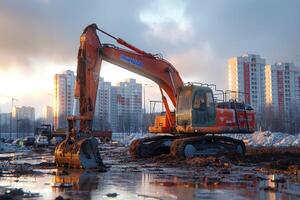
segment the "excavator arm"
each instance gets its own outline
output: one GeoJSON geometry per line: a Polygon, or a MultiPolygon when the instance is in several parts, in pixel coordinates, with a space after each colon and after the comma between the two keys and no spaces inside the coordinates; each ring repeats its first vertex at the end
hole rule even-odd
{"type": "Polygon", "coordinates": [[[162,94],[163,101],[166,111],[167,122],[172,129],[175,125],[175,121],[171,119],[171,112],[167,100],[162,91],[163,90],[169,97],[174,107],[176,107],[177,101],[177,93],[179,87],[183,86],[183,82],[177,70],[167,61],[152,54],[143,51],[139,49],[119,38],[117,38],[99,29],[96,24],[92,24],[87,26],[80,38],[80,47],[78,53],[78,60],[77,77],[75,87],[75,96],[79,98],[80,106],[80,117],[87,120],[81,120],[81,130],[85,130],[88,126],[90,130],[94,111],[98,82],[101,66],[103,60],[111,63],[127,70],[148,78],[158,84],[159,87],[162,94]],[[98,30],[114,39],[120,44],[128,48],[130,50],[123,49],[110,44],[102,44],[99,39],[96,32],[98,30]]]}
{"type": "Polygon", "coordinates": [[[152,80],[158,84],[163,98],[163,102],[166,109],[166,117],[168,130],[174,129],[175,125],[174,117],[172,118],[168,103],[163,91],[168,95],[174,107],[176,107],[177,101],[177,96],[178,88],[184,85],[182,80],[175,68],[168,62],[154,55],[145,52],[129,44],[123,40],[115,37],[99,29],[94,23],[85,28],[80,38],[80,47],[78,53],[77,75],[75,85],[75,98],[79,99],[79,110],[80,116],[74,116],[68,117],[68,137],[58,145],[55,150],[55,161],[58,166],[66,166],[78,168],[103,168],[102,160],[98,150],[97,140],[91,136],[92,124],[95,108],[98,84],[102,61],[106,61],[148,78],[152,80]],[[102,44],[99,39],[96,32],[98,30],[115,39],[120,44],[128,48],[129,50],[122,49],[110,44],[102,44]],[[80,130],[76,130],[76,121],[80,120],[80,130]]]}
{"type": "Polygon", "coordinates": [[[101,58],[99,54],[99,50],[101,46],[100,41],[96,33],[96,29],[91,27],[95,27],[95,25],[88,27],[84,29],[83,33],[80,38],[80,47],[78,51],[77,64],[77,73],[75,85],[75,98],[79,99],[80,126],[80,130],[85,131],[88,129],[91,130],[92,126],[92,121],[95,109],[96,98],[99,79],[99,75],[101,67],[101,58]]]}

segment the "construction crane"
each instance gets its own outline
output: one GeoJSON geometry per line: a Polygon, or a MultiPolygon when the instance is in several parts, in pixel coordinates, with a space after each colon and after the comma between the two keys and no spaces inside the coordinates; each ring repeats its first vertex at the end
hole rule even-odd
{"type": "Polygon", "coordinates": [[[73,116],[69,118],[68,137],[56,147],[55,154],[55,160],[58,165],[73,167],[94,168],[102,165],[102,160],[97,147],[97,142],[94,138],[90,137],[93,116],[95,109],[96,94],[101,66],[103,60],[150,79],[159,86],[165,113],[155,118],[154,126],[149,127],[149,132],[158,135],[153,137],[148,137],[134,140],[130,146],[130,153],[133,158],[144,158],[169,153],[176,157],[190,157],[202,155],[209,155],[223,153],[233,153],[241,155],[245,154],[245,146],[243,141],[234,139],[226,136],[219,136],[217,135],[228,133],[253,133],[255,126],[255,112],[250,106],[234,101],[223,102],[219,103],[215,102],[213,91],[211,85],[196,83],[189,83],[185,84],[182,80],[179,73],[171,63],[157,55],[146,52],[128,43],[124,40],[116,37],[98,28],[96,24],[91,24],[85,28],[80,38],[80,47],[78,53],[77,75],[75,87],[75,96],[79,98],[80,110],[80,116],[73,116]],[[119,44],[128,49],[121,48],[111,44],[105,44],[100,42],[97,34],[97,30],[106,35],[112,38],[119,44]],[[76,130],[75,121],[80,120],[80,129],[76,130]],[[171,111],[167,96],[175,109],[175,111],[171,111]]]}

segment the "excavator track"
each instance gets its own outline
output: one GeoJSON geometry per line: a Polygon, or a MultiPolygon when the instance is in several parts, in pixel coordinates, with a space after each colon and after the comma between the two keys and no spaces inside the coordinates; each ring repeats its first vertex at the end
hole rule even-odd
{"type": "Polygon", "coordinates": [[[170,152],[170,148],[173,140],[177,139],[179,137],[174,136],[166,135],[162,136],[158,136],[135,139],[130,145],[130,149],[129,149],[131,157],[135,159],[146,158],[147,158],[163,154],[169,154],[170,152]]]}
{"type": "Polygon", "coordinates": [[[221,136],[196,136],[194,137],[190,137],[177,139],[172,142],[171,149],[170,151],[172,156],[179,158],[187,158],[199,156],[205,156],[223,154],[229,154],[244,155],[246,150],[245,145],[243,141],[234,139],[229,137],[221,136]]]}

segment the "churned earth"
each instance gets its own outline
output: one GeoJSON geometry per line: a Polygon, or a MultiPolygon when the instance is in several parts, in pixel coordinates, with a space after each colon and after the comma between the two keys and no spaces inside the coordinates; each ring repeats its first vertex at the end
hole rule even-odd
{"type": "Polygon", "coordinates": [[[0,199],[148,199],[245,199],[300,199],[300,147],[247,147],[247,156],[241,157],[230,155],[215,157],[202,157],[187,159],[176,159],[169,155],[163,155],[148,159],[136,160],[130,159],[127,146],[100,145],[100,152],[105,163],[108,167],[107,172],[99,172],[95,170],[85,170],[56,168],[53,156],[53,148],[36,149],[16,154],[1,154],[0,175],[0,199]]]}

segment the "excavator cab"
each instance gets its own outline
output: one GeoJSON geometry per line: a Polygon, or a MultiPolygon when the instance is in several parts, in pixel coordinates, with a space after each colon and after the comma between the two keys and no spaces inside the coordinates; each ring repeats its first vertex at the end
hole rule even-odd
{"type": "Polygon", "coordinates": [[[195,85],[188,85],[182,87],[179,91],[178,99],[176,119],[177,125],[176,129],[180,132],[188,132],[194,127],[206,127],[211,126],[215,124],[216,116],[216,109],[213,96],[213,93],[211,89],[207,87],[203,87],[195,85]]]}

